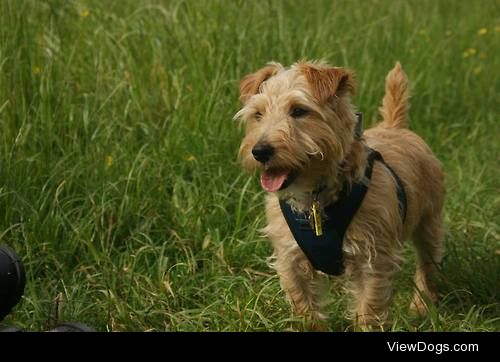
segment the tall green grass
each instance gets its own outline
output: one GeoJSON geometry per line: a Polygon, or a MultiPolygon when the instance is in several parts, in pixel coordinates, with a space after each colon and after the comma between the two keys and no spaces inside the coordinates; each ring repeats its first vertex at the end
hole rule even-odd
{"type": "MultiPolygon", "coordinates": [[[[276,277],[264,262],[272,249],[258,231],[264,225],[262,193],[254,176],[243,173],[235,160],[242,132],[231,119],[238,109],[238,79],[273,59],[287,65],[303,58],[321,58],[357,71],[360,91],[353,101],[369,121],[376,119],[386,73],[400,59],[412,83],[411,127],[425,138],[446,167],[448,187],[446,210],[448,252],[442,268],[441,302],[426,319],[413,317],[407,311],[412,289],[413,253],[408,249],[406,263],[399,278],[393,309],[393,330],[460,331],[500,331],[500,179],[499,82],[499,4],[494,1],[298,1],[181,1],[122,1],[0,0],[0,242],[13,246],[26,264],[28,279],[24,299],[5,323],[38,330],[47,328],[57,320],[81,320],[102,330],[237,331],[300,330],[300,321],[292,316],[276,277]]],[[[353,330],[344,313],[347,297],[334,279],[327,304],[331,330],[353,330]]]]}

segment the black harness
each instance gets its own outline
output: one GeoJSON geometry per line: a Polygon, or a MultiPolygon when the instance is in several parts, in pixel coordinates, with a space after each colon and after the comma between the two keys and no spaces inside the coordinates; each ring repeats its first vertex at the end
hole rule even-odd
{"type": "Polygon", "coordinates": [[[325,207],[320,222],[322,223],[320,236],[311,225],[311,214],[293,211],[291,207],[286,201],[280,200],[280,208],[295,239],[315,269],[331,275],[340,275],[344,272],[343,257],[343,241],[346,230],[360,206],[368,190],[369,182],[371,180],[374,162],[379,161],[390,171],[397,184],[397,194],[402,222],[406,220],[407,200],[402,181],[394,171],[383,159],[382,154],[370,148],[363,182],[355,183],[351,185],[345,185],[338,199],[333,203],[325,207]]]}

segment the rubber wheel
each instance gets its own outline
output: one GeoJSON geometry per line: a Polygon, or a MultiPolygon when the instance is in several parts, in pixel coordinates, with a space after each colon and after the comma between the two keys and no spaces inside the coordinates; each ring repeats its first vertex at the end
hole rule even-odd
{"type": "Polygon", "coordinates": [[[0,247],[0,321],[2,321],[11,311],[13,307],[17,305],[23,295],[26,282],[25,272],[24,267],[20,259],[16,254],[13,249],[2,244],[0,247]]]}
{"type": "Polygon", "coordinates": [[[84,324],[79,322],[62,322],[58,324],[52,329],[48,332],[96,332],[96,330],[95,329],[84,324]]]}

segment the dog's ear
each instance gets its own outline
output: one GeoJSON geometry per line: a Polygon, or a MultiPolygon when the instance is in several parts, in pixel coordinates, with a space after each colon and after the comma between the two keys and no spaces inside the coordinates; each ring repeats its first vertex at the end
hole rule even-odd
{"type": "Polygon", "coordinates": [[[304,63],[300,65],[303,74],[304,74],[314,96],[322,103],[326,102],[333,97],[339,97],[347,95],[353,95],[355,91],[355,81],[353,72],[348,69],[328,66],[319,65],[308,63],[304,63]]]}
{"type": "Polygon", "coordinates": [[[277,63],[271,63],[266,66],[260,69],[254,73],[247,75],[240,81],[240,99],[242,103],[246,103],[250,97],[258,93],[261,85],[264,82],[276,74],[283,69],[281,65],[277,63]]]}

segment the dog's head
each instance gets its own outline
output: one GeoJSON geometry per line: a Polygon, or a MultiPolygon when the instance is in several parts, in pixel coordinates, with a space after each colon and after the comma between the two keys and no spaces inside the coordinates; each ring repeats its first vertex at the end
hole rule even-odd
{"type": "Polygon", "coordinates": [[[286,69],[278,63],[271,63],[254,73],[248,75],[240,81],[240,98],[244,107],[234,116],[246,125],[246,133],[240,147],[239,154],[243,166],[250,170],[260,169],[261,173],[261,185],[267,192],[275,192],[299,185],[301,189],[316,186],[323,177],[331,177],[335,170],[346,156],[354,139],[355,115],[350,99],[354,91],[353,75],[349,70],[330,66],[325,63],[302,61],[286,69]]]}

